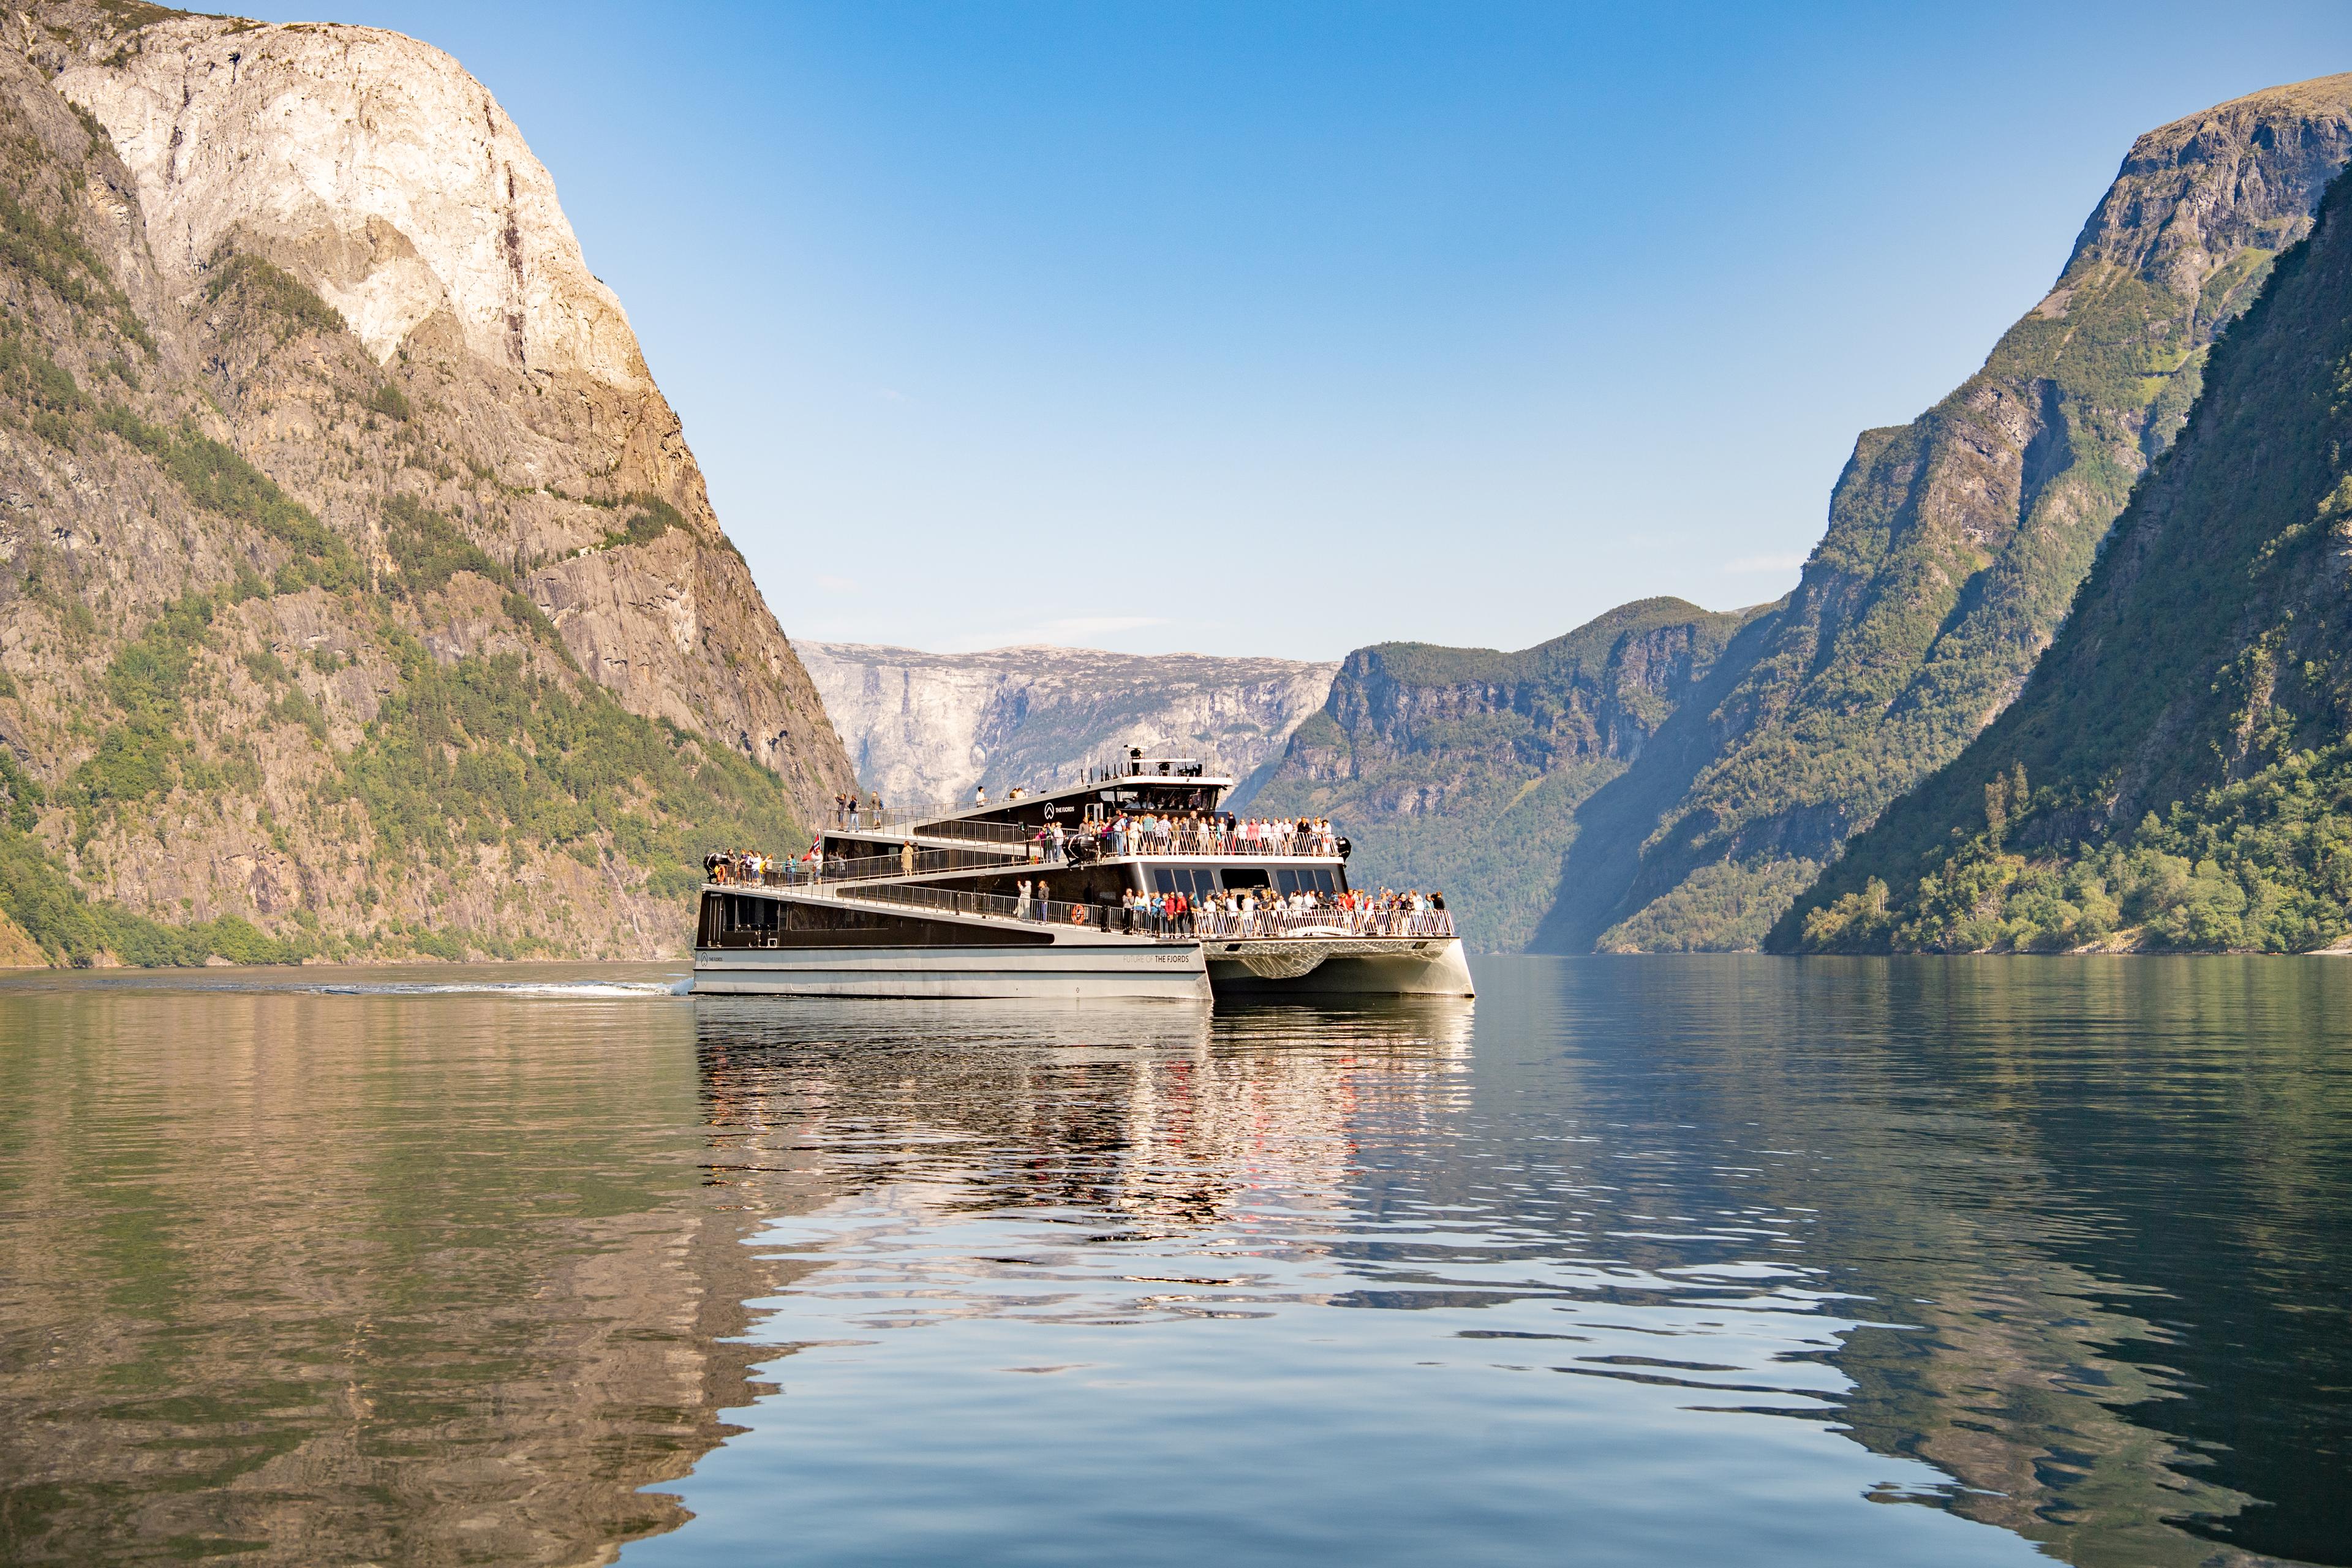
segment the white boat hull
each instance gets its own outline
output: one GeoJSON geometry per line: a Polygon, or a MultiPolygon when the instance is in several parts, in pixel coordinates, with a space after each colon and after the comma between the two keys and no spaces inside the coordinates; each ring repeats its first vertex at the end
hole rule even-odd
{"type": "Polygon", "coordinates": [[[1198,943],[1065,942],[1035,947],[910,946],[707,949],[697,951],[693,989],[709,994],[942,999],[1156,999],[1201,1004],[1211,998],[1210,978],[1198,943]]]}
{"type": "Polygon", "coordinates": [[[1347,939],[1299,942],[1259,941],[1238,944],[1210,941],[1204,943],[1210,980],[1216,993],[1255,996],[1297,995],[1399,995],[1475,996],[1475,986],[1458,938],[1410,941],[1399,939],[1347,939]]]}

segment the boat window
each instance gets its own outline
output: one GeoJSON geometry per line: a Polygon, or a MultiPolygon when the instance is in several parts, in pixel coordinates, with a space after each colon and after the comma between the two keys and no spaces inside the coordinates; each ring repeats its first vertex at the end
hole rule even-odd
{"type": "Polygon", "coordinates": [[[754,898],[740,895],[728,895],[728,922],[730,929],[740,931],[773,931],[777,926],[778,902],[773,900],[754,898]]]}
{"type": "Polygon", "coordinates": [[[1301,872],[1302,882],[1309,890],[1321,894],[1332,894],[1339,890],[1335,886],[1332,873],[1329,868],[1318,867],[1301,872]]]}
{"type": "Polygon", "coordinates": [[[1286,897],[1299,891],[1300,875],[1296,868],[1281,867],[1274,869],[1273,874],[1275,889],[1281,894],[1286,897]]]}
{"type": "Polygon", "coordinates": [[[1223,886],[1228,889],[1265,889],[1269,886],[1268,874],[1263,868],[1227,867],[1223,868],[1223,886]]]}

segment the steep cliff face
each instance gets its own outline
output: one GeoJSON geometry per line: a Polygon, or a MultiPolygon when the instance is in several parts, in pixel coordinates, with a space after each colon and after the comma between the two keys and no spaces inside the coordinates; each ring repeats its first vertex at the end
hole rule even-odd
{"type": "Polygon", "coordinates": [[[1864,433],[1832,497],[1828,529],[1787,605],[1752,643],[1753,663],[1706,715],[1706,755],[1685,784],[1667,774],[1632,782],[1664,807],[1645,823],[1631,883],[1603,860],[1618,851],[1589,836],[1573,852],[1541,946],[1659,949],[1753,946],[1827,859],[1911,784],[1951,758],[2011,701],[2054,631],[2139,473],[2171,442],[2198,393],[2212,341],[2253,299],[2278,252],[2305,235],[2323,188],[2352,154],[2352,75],[2259,92],[2150,132],[2137,142],[2050,294],[2003,336],[1980,373],[1910,426],[1864,433]]]}
{"type": "Polygon", "coordinates": [[[255,24],[131,7],[53,5],[0,18],[0,110],[13,136],[1,271],[10,308],[0,411],[0,721],[14,816],[10,911],[52,957],[536,951],[592,953],[675,950],[680,869],[709,836],[783,837],[852,775],[814,690],[714,516],[677,421],[649,377],[617,300],[589,274],[546,174],[488,92],[437,50],[369,28],[255,24]]]}
{"type": "Polygon", "coordinates": [[[1245,781],[1276,756],[1302,720],[1321,707],[1338,665],[1276,659],[1181,655],[1146,657],[1035,646],[953,656],[849,644],[803,643],[799,649],[866,785],[898,801],[956,800],[983,783],[994,793],[1012,784],[1046,784],[1069,780],[1129,745],[1178,750],[1218,763],[1245,781]]]}
{"type": "Polygon", "coordinates": [[[2352,175],[2331,188],[2317,232],[2281,263],[2261,302],[2216,350],[2207,387],[2185,432],[2135,495],[2065,625],[2018,701],[1954,762],[1892,807],[1779,927],[1775,944],[1830,949],[2062,948],[2103,941],[2146,946],[2306,949],[2352,933],[2352,175]]]}
{"type": "Polygon", "coordinates": [[[1709,613],[1676,599],[1627,605],[1554,641],[1515,653],[1395,643],[1356,651],[1341,666],[1324,710],[1301,725],[1257,801],[1267,811],[1331,815],[1356,843],[1352,871],[1360,881],[1445,890],[1473,944],[1488,951],[1525,947],[1558,889],[1562,855],[1580,832],[1580,811],[1647,751],[1673,715],[1706,684],[1748,615],[1709,613]]]}

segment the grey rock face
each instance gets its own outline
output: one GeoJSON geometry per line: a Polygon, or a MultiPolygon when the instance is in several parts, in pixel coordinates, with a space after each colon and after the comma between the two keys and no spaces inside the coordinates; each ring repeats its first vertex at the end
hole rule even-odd
{"type": "MultiPolygon", "coordinates": [[[[419,654],[445,669],[514,671],[501,699],[562,704],[589,681],[671,739],[615,766],[699,769],[718,751],[772,771],[758,790],[806,821],[854,777],[814,688],[714,514],[677,418],[651,380],[618,300],[590,274],[547,174],[488,92],[437,49],[374,28],[257,24],[67,2],[0,14],[0,117],[7,121],[5,184],[37,242],[0,274],[23,374],[0,389],[0,732],[46,807],[35,836],[79,892],[168,924],[232,916],[320,942],[461,929],[524,952],[618,955],[677,950],[684,923],[646,826],[694,832],[649,786],[568,825],[546,816],[544,779],[492,810],[457,792],[428,805],[473,826],[437,836],[424,861],[384,864],[385,824],[358,800],[348,764],[379,717],[415,685],[419,654]],[[150,736],[125,693],[125,647],[192,595],[215,606],[150,736]],[[166,784],[89,773],[91,758],[128,735],[168,763],[166,784]],[[285,573],[338,553],[350,564],[304,582],[285,573]]],[[[487,747],[528,773],[539,745],[484,713],[440,743],[451,766],[487,747]]]]}
{"type": "Polygon", "coordinates": [[[1673,805],[1647,826],[1631,886],[1571,858],[1544,945],[1661,950],[1754,946],[1823,865],[1903,793],[1951,758],[2012,701],[2055,631],[2140,473],[2176,437],[2200,391],[2211,342],[2254,300],[2277,252],[2305,236],[2326,184],[2352,157],[2352,74],[2263,90],[2140,136],[2076,243],[2053,290],[2001,337],[1980,373],[1907,426],[1864,432],[1832,495],[1827,531],[1745,675],[1707,715],[1712,754],[1673,805]]]}
{"type": "Polygon", "coordinates": [[[958,800],[983,783],[994,793],[1014,783],[1042,786],[1068,780],[1131,745],[1198,756],[1246,778],[1276,755],[1300,721],[1321,706],[1338,665],[1268,658],[1130,655],[1038,646],[943,656],[895,647],[806,642],[798,647],[866,785],[896,801],[958,800]]]}

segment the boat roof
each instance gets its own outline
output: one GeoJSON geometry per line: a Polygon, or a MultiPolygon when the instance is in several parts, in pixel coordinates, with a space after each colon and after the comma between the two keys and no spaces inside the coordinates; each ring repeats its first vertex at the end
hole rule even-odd
{"type": "Polygon", "coordinates": [[[1209,789],[1220,796],[1238,782],[1233,774],[1209,772],[1197,759],[1150,757],[1128,764],[1128,770],[1091,768],[1086,780],[1032,790],[1024,787],[1020,798],[999,795],[985,803],[937,810],[923,820],[981,820],[1017,814],[1020,808],[1041,804],[1101,800],[1109,803],[1136,798],[1142,788],[1209,789]],[[1179,767],[1201,767],[1200,773],[1180,773],[1179,767]]]}

